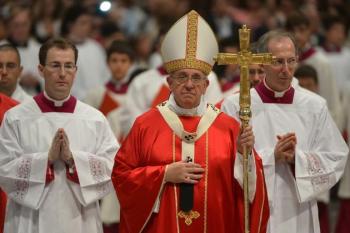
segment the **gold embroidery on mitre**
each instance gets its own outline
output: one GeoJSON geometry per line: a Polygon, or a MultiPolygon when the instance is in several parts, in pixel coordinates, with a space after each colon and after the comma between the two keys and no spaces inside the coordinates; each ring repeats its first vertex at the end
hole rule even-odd
{"type": "Polygon", "coordinates": [[[164,66],[168,73],[171,73],[177,70],[189,68],[187,69],[197,69],[202,71],[206,76],[210,73],[212,69],[212,65],[200,60],[196,59],[197,47],[198,26],[199,16],[197,12],[193,10],[187,14],[187,18],[188,18],[187,22],[186,45],[186,54],[184,59],[179,59],[171,61],[165,63],[164,66]]]}
{"type": "Polygon", "coordinates": [[[165,68],[168,73],[171,73],[178,70],[183,69],[196,69],[202,71],[205,75],[209,75],[212,69],[212,65],[209,64],[203,61],[194,59],[177,59],[179,60],[175,60],[168,62],[167,61],[164,65],[165,68]]]}
{"type": "Polygon", "coordinates": [[[200,216],[199,212],[190,210],[190,211],[187,212],[181,211],[178,212],[178,216],[185,219],[185,223],[188,227],[189,226],[192,224],[193,220],[199,218],[200,216]]]}

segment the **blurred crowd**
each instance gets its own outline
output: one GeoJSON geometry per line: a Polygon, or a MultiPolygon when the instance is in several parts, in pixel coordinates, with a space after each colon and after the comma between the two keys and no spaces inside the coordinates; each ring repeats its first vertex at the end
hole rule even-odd
{"type": "MultiPolygon", "coordinates": [[[[127,76],[127,86],[135,76],[150,75],[146,70],[157,70],[163,75],[160,47],[162,38],[172,24],[192,9],[197,11],[210,25],[217,37],[221,52],[237,52],[239,48],[238,30],[244,23],[252,30],[251,41],[256,41],[263,34],[274,29],[284,29],[294,34],[300,54],[298,63],[312,66],[317,86],[310,90],[318,93],[326,99],[331,113],[339,129],[343,132],[346,140],[350,124],[350,111],[347,106],[350,99],[350,35],[348,31],[350,24],[350,1],[344,0],[211,0],[113,0],[109,1],[97,0],[0,0],[0,44],[9,43],[17,47],[23,68],[19,82],[22,88],[31,95],[41,92],[44,84],[37,68],[39,62],[38,53],[41,44],[51,38],[60,36],[68,39],[75,43],[79,51],[77,75],[71,93],[78,98],[101,110],[106,115],[113,108],[102,109],[103,89],[95,99],[94,92],[96,88],[105,86],[116,93],[113,98],[126,93],[126,88],[119,81],[127,76]],[[130,64],[124,69],[113,68],[113,53],[126,54],[130,64]]],[[[213,76],[217,82],[221,93],[212,101],[219,101],[226,95],[234,92],[239,80],[239,67],[232,65],[215,67],[213,76]]],[[[116,136],[121,140],[128,130],[119,128],[130,127],[132,122],[116,126],[116,136]]],[[[135,84],[128,95],[139,95],[139,91],[146,91],[146,84],[135,84]]],[[[140,100],[126,102],[130,114],[145,98],[141,95],[140,100]]],[[[310,75],[307,67],[296,72],[301,76],[310,75]]],[[[142,109],[132,117],[126,117],[132,119],[147,109],[142,109]]],[[[329,199],[327,195],[319,200],[328,203],[329,199]]],[[[265,74],[262,70],[257,70],[260,76],[265,74]]],[[[122,114],[108,117],[123,117],[122,114]]],[[[152,78],[145,82],[152,84],[152,78]]],[[[146,108],[152,107],[150,102],[146,108]]]]}

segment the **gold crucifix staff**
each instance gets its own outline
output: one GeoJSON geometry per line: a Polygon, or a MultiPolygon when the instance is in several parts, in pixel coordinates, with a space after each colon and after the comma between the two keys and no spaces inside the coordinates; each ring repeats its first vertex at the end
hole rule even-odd
{"type": "MultiPolygon", "coordinates": [[[[238,54],[224,53],[220,53],[214,58],[219,65],[238,64],[240,67],[240,94],[239,103],[240,107],[239,116],[241,120],[242,124],[241,123],[242,130],[248,126],[251,116],[251,112],[250,107],[251,103],[250,92],[249,69],[249,65],[254,64],[271,64],[273,60],[273,56],[268,53],[256,54],[252,54],[250,50],[250,29],[248,29],[246,25],[244,25],[239,31],[240,50],[238,54]]],[[[244,176],[243,180],[244,202],[244,225],[245,233],[249,233],[249,203],[248,192],[249,194],[248,185],[248,157],[249,155],[246,147],[243,147],[243,172],[244,176]]]]}

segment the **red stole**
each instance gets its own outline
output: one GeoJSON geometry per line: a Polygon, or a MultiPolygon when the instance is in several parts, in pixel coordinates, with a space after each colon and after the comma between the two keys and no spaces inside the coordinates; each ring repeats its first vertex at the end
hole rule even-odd
{"type": "MultiPolygon", "coordinates": [[[[1,123],[4,115],[7,110],[18,104],[18,102],[0,93],[0,125],[1,123]]],[[[6,208],[6,193],[1,190],[1,187],[0,190],[0,233],[4,232],[3,231],[4,223],[6,208]]]]}

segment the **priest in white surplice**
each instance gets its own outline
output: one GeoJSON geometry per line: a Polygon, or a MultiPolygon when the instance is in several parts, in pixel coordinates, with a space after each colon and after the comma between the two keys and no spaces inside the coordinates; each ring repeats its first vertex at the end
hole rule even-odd
{"type": "Polygon", "coordinates": [[[0,64],[3,64],[2,73],[2,78],[0,81],[0,92],[17,101],[21,103],[27,100],[31,99],[31,96],[27,94],[19,84],[18,82],[23,70],[21,63],[21,58],[18,49],[14,46],[10,44],[2,44],[0,47],[0,64]],[[6,70],[5,68],[6,65],[6,70]]]}
{"type": "MultiPolygon", "coordinates": [[[[270,217],[268,229],[269,233],[320,233],[317,207],[315,197],[333,186],[343,174],[345,163],[347,159],[348,149],[328,110],[325,99],[299,86],[293,76],[297,63],[297,57],[294,40],[288,33],[272,31],[262,37],[259,41],[260,52],[270,52],[277,58],[273,65],[263,65],[266,75],[264,81],[251,89],[252,124],[254,133],[256,137],[255,148],[262,157],[268,193],[270,210],[270,217]]],[[[229,96],[223,103],[222,110],[238,119],[239,103],[239,95],[229,96]]]]}
{"type": "Polygon", "coordinates": [[[4,232],[9,233],[102,233],[102,226],[99,214],[99,206],[98,201],[111,190],[110,176],[113,165],[114,156],[119,146],[103,114],[73,97],[70,92],[76,73],[77,50],[73,44],[62,39],[53,39],[44,44],[41,48],[39,53],[40,61],[38,68],[45,81],[45,91],[32,99],[7,112],[0,130],[0,185],[8,196],[8,201],[4,232]]]}

